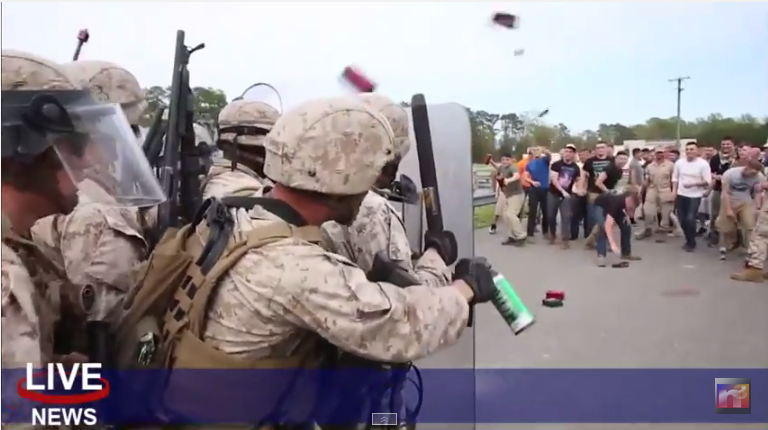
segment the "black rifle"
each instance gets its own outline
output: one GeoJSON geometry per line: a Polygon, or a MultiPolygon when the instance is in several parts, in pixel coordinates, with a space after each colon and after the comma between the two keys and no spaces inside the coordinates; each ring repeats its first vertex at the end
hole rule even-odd
{"type": "Polygon", "coordinates": [[[205,44],[200,44],[190,49],[185,44],[185,32],[178,29],[177,34],[171,92],[169,98],[169,110],[167,132],[165,136],[162,160],[159,169],[159,179],[168,199],[158,207],[158,237],[162,236],[166,229],[185,224],[191,221],[201,203],[200,186],[200,176],[202,172],[194,130],[194,115],[192,99],[193,95],[190,85],[188,66],[190,56],[195,52],[204,48],[205,44]]]}

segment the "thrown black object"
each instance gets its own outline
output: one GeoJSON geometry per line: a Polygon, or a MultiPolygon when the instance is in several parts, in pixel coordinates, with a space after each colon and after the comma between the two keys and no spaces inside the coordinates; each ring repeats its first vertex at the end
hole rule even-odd
{"type": "Polygon", "coordinates": [[[519,20],[517,16],[509,13],[499,12],[494,14],[492,19],[495,24],[511,29],[518,28],[519,20]]]}
{"type": "Polygon", "coordinates": [[[542,304],[543,306],[553,308],[558,307],[562,307],[563,305],[563,300],[551,298],[546,298],[542,300],[542,304]]]}

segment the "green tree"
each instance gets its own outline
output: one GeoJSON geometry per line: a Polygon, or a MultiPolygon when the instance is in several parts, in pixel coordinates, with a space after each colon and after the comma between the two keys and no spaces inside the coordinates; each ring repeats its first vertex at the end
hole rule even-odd
{"type": "Polygon", "coordinates": [[[496,114],[491,114],[485,111],[474,111],[467,109],[470,121],[472,136],[472,161],[476,163],[482,162],[486,154],[491,154],[495,152],[495,126],[501,116],[496,114]]]}
{"type": "Polygon", "coordinates": [[[553,130],[555,134],[551,148],[554,152],[564,148],[568,144],[574,142],[569,129],[566,125],[562,123],[558,123],[553,130]]]}
{"type": "Polygon", "coordinates": [[[556,129],[545,124],[537,123],[530,126],[529,129],[530,137],[536,145],[548,148],[552,148],[554,140],[557,135],[556,129]]]}
{"type": "MultiPolygon", "coordinates": [[[[219,112],[227,103],[226,94],[221,90],[209,87],[195,87],[193,90],[193,107],[196,117],[204,121],[215,121],[218,117],[219,112]]],[[[161,107],[167,107],[171,89],[170,87],[152,86],[144,90],[148,107],[142,118],[142,122],[146,124],[150,122],[156,111],[161,107]]]]}
{"type": "Polygon", "coordinates": [[[203,120],[216,121],[220,112],[227,104],[227,97],[223,90],[207,87],[193,87],[193,100],[196,117],[203,120]]]}
{"type": "Polygon", "coordinates": [[[168,95],[168,91],[166,88],[159,86],[153,86],[144,89],[147,103],[147,108],[142,115],[141,121],[143,125],[148,125],[159,108],[167,106],[168,95]]]}

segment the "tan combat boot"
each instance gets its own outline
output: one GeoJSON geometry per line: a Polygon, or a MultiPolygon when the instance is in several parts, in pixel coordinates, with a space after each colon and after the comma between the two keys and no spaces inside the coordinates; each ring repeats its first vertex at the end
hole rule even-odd
{"type": "Polygon", "coordinates": [[[734,280],[746,282],[762,283],[764,281],[762,269],[759,269],[750,267],[746,267],[738,272],[731,274],[730,278],[734,280]]]}

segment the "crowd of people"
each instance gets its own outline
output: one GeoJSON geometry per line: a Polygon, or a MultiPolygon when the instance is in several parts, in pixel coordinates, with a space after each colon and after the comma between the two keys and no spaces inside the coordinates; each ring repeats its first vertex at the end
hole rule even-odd
{"type": "Polygon", "coordinates": [[[583,238],[585,248],[597,251],[597,266],[627,267],[629,262],[642,259],[632,251],[632,240],[655,240],[658,244],[681,235],[685,252],[695,252],[700,242],[717,248],[721,261],[740,251],[745,255],[745,268],[730,276],[735,280],[761,282],[768,277],[763,271],[768,243],[768,205],[763,205],[763,193],[768,187],[763,171],[768,162],[768,143],[762,149],[745,143],[737,145],[730,136],[722,138],[719,149],[690,143],[681,148],[663,145],[651,148],[633,148],[630,153],[600,141],[593,150],[580,149],[570,143],[554,158],[547,148],[531,147],[522,159],[516,161],[511,153],[503,153],[499,161],[487,160],[496,170],[497,201],[490,233],[497,234],[499,223],[505,226],[508,234],[502,244],[521,247],[534,242],[538,232],[551,244],[560,242],[562,249],[570,249],[572,242],[583,238]],[[618,241],[613,235],[618,230],[618,241]]]}

